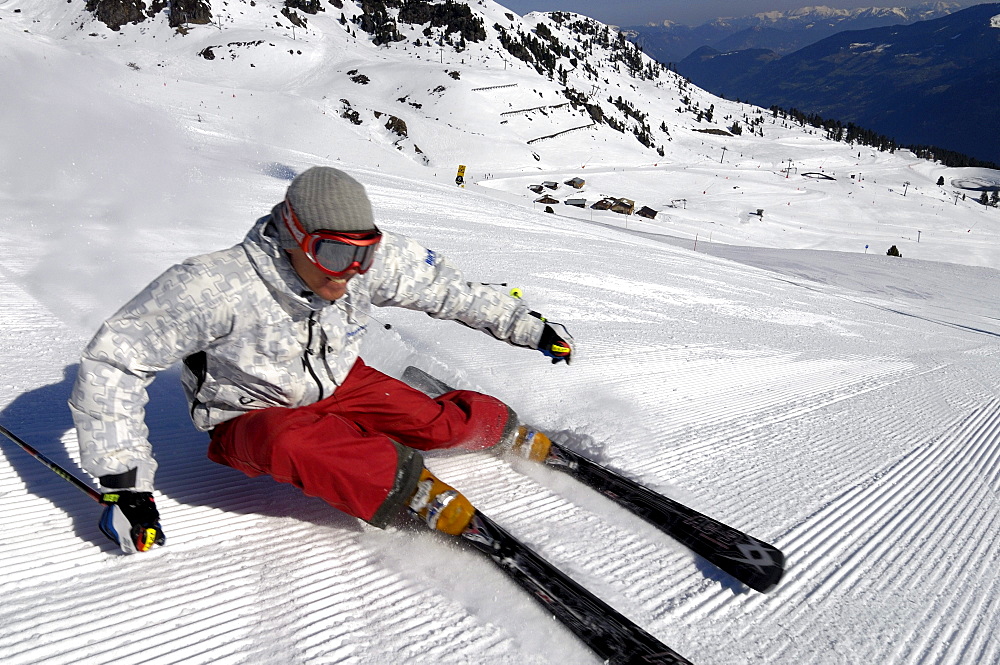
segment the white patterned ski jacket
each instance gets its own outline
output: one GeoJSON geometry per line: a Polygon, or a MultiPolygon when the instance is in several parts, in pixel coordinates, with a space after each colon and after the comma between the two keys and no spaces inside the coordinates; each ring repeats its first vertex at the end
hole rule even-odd
{"type": "Polygon", "coordinates": [[[124,474],[136,468],[135,490],[152,491],[156,466],[144,421],[147,387],[157,373],[185,359],[182,377],[195,426],[203,431],[250,410],[274,406],[295,407],[313,403],[335,392],[357,359],[372,305],[402,307],[423,311],[435,318],[456,320],[515,345],[536,348],[544,325],[522,302],[490,287],[470,283],[443,257],[400,234],[384,233],[371,270],[350,280],[346,295],[332,303],[309,292],[278,243],[276,229],[269,216],[259,219],[242,243],[224,250],[192,258],[167,270],[102,325],[83,353],[77,380],[69,403],[76,425],[84,470],[97,477],[124,474]]]}

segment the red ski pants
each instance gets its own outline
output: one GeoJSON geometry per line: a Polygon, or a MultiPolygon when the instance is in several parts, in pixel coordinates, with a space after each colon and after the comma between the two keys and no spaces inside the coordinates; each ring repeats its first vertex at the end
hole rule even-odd
{"type": "Polygon", "coordinates": [[[336,508],[381,527],[398,511],[414,490],[423,462],[418,451],[445,448],[481,449],[497,445],[511,420],[509,407],[493,397],[470,391],[454,391],[433,399],[402,382],[373,369],[359,358],[340,387],[329,397],[310,405],[293,408],[274,407],[249,412],[213,428],[208,456],[211,460],[237,469],[251,476],[266,475],[301,488],[307,495],[320,497],[336,508]]]}

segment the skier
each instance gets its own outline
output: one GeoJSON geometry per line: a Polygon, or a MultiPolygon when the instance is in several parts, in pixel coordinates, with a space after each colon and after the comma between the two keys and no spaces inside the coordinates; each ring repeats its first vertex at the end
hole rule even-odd
{"type": "Polygon", "coordinates": [[[475,512],[466,498],[425,469],[420,451],[442,448],[495,449],[541,460],[547,452],[549,440],[521,425],[512,410],[494,397],[458,389],[435,399],[367,366],[358,355],[372,306],[395,306],[424,311],[432,317],[458,321],[514,345],[537,349],[555,362],[572,360],[573,340],[562,325],[549,322],[514,297],[467,281],[444,257],[405,236],[378,230],[364,187],[346,173],[329,167],[312,167],[293,179],[283,200],[255,224],[241,244],[189,259],[165,272],[103,324],[84,351],[70,402],[85,470],[99,479],[105,503],[100,529],[125,552],[144,551],[165,541],[152,493],[156,467],[144,422],[147,387],[157,373],[183,360],[182,380],[196,428],[210,433],[209,458],[253,476],[268,474],[380,528],[405,507],[439,531],[459,535],[475,512]]]}

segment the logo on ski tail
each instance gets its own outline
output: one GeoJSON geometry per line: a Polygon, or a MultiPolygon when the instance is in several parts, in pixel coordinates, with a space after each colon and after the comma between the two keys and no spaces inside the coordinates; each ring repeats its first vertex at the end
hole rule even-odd
{"type": "Polygon", "coordinates": [[[765,573],[765,568],[778,565],[771,555],[770,550],[752,537],[748,537],[748,542],[738,544],[737,548],[743,556],[741,557],[722,555],[726,558],[738,563],[742,563],[754,567],[761,573],[765,573]]]}

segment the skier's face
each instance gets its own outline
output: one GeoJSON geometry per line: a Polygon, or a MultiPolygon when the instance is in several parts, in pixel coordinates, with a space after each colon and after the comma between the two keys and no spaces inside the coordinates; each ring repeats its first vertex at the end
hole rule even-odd
{"type": "Polygon", "coordinates": [[[335,277],[323,271],[311,261],[301,249],[295,248],[288,251],[293,268],[302,280],[311,291],[322,298],[330,301],[334,301],[342,297],[346,292],[348,281],[359,273],[354,270],[349,270],[341,276],[335,277]]]}

